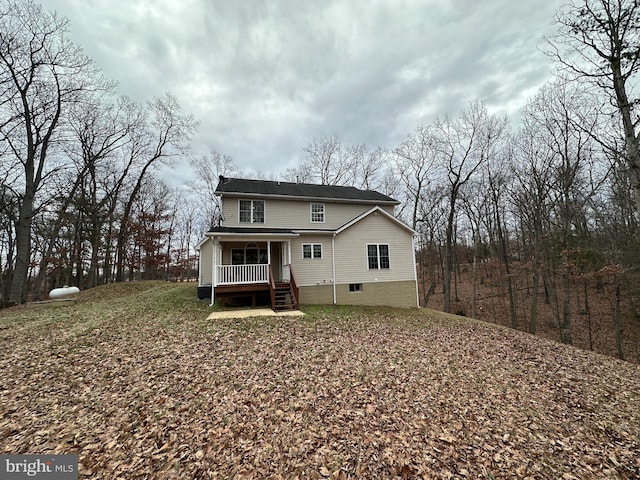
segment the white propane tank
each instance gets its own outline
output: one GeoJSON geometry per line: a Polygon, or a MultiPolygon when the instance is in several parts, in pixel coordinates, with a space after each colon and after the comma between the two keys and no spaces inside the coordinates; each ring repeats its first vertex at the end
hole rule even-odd
{"type": "Polygon", "coordinates": [[[75,286],[70,287],[64,286],[65,287],[53,289],[49,294],[49,299],[62,299],[70,297],[75,295],[80,292],[79,288],[75,286]]]}

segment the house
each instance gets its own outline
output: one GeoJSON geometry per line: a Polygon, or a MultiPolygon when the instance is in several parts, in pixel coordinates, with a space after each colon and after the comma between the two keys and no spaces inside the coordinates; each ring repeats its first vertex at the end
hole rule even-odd
{"type": "Polygon", "coordinates": [[[270,296],[273,310],[295,308],[300,304],[346,304],[418,307],[417,285],[413,239],[415,231],[394,217],[394,209],[400,202],[378,192],[347,187],[221,177],[215,193],[220,197],[222,222],[208,231],[199,245],[199,298],[216,298],[224,302],[228,297],[249,296],[255,301],[259,295],[270,296]]]}

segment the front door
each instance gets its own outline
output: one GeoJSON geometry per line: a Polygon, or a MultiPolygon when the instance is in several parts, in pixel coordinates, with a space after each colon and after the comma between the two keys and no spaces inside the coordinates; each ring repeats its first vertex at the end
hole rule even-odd
{"type": "Polygon", "coordinates": [[[288,242],[281,242],[281,274],[283,282],[290,282],[290,258],[289,246],[290,246],[288,242]]]}
{"type": "Polygon", "coordinates": [[[275,282],[283,282],[282,273],[282,268],[281,243],[277,242],[271,242],[271,264],[275,282]]]}

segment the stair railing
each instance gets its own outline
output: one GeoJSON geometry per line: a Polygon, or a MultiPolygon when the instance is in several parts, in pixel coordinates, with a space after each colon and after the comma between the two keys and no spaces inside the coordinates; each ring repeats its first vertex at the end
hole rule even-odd
{"type": "Polygon", "coordinates": [[[275,281],[271,264],[269,264],[269,279],[270,293],[272,309],[275,311],[276,306],[275,293],[275,281]]]}
{"type": "Polygon", "coordinates": [[[292,294],[293,292],[294,300],[294,308],[297,310],[299,306],[298,297],[299,299],[299,291],[292,268],[291,269],[291,264],[289,264],[290,283],[292,294]]]}

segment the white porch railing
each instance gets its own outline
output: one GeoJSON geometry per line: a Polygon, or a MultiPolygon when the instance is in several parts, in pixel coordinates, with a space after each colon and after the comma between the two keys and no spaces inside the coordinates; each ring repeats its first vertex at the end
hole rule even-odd
{"type": "Polygon", "coordinates": [[[218,265],[216,283],[218,285],[243,284],[247,284],[268,283],[269,277],[268,264],[252,264],[250,265],[218,265]]]}

